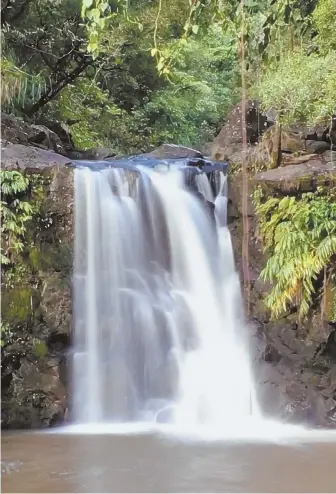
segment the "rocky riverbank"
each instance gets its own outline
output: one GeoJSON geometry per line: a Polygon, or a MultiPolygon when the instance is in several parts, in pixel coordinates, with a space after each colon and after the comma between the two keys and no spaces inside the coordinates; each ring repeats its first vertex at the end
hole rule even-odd
{"type": "MultiPolygon", "coordinates": [[[[295,314],[289,314],[279,320],[273,321],[263,301],[270,287],[260,280],[260,272],[265,266],[267,258],[257,232],[257,222],[251,198],[248,207],[249,231],[249,254],[251,302],[250,309],[250,320],[252,337],[252,347],[255,351],[255,370],[260,402],[265,413],[283,420],[321,427],[336,427],[336,324],[316,314],[304,323],[299,323],[295,314]]],[[[288,195],[300,198],[302,193],[315,191],[318,186],[327,189],[336,188],[336,152],[333,144],[336,140],[336,126],[307,129],[280,129],[274,124],[268,130],[268,124],[257,130],[256,124],[258,120],[251,108],[246,117],[251,138],[248,145],[249,190],[250,196],[257,185],[261,186],[266,197],[281,197],[288,195]],[[263,136],[258,143],[255,137],[258,131],[263,136]],[[279,164],[274,169],[274,162],[279,164]]],[[[226,133],[215,140],[212,150],[212,155],[229,160],[229,198],[228,221],[238,270],[242,274],[241,257],[243,232],[242,209],[241,204],[242,178],[240,170],[242,139],[239,127],[241,115],[240,108],[236,107],[229,118],[233,134],[228,127],[226,133]]]]}
{"type": "Polygon", "coordinates": [[[1,302],[2,318],[1,334],[2,344],[2,428],[42,428],[63,421],[67,407],[67,391],[68,387],[67,356],[70,347],[71,331],[71,283],[73,236],[73,174],[71,161],[61,140],[56,134],[46,127],[29,125],[8,115],[2,115],[2,169],[20,171],[27,177],[29,185],[23,199],[34,207],[32,219],[28,224],[24,237],[24,248],[21,254],[14,257],[11,264],[2,266],[2,298],[1,302]]]}

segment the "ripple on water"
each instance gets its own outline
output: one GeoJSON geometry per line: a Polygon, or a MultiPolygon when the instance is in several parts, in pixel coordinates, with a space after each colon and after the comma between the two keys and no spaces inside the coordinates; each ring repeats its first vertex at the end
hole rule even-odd
{"type": "Polygon", "coordinates": [[[22,462],[20,461],[1,461],[1,474],[7,474],[13,472],[13,471],[16,472],[18,471],[22,464],[22,462]]]}

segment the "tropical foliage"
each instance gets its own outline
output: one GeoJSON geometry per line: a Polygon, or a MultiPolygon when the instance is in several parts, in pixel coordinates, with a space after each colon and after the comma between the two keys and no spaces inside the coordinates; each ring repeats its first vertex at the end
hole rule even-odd
{"type": "Polygon", "coordinates": [[[139,152],[160,144],[165,140],[200,146],[215,135],[237,93],[235,73],[236,54],[229,46],[227,35],[217,24],[189,44],[180,42],[185,32],[186,19],[192,20],[188,3],[183,0],[163,0],[151,2],[140,0],[125,3],[121,1],[59,0],[55,2],[18,0],[13,3],[4,2],[2,9],[3,39],[3,55],[2,74],[4,78],[2,100],[7,111],[44,123],[56,120],[72,132],[76,146],[83,149],[103,145],[121,153],[139,152]],[[169,81],[158,72],[159,53],[164,53],[173,51],[176,70],[169,81]]]}
{"type": "Polygon", "coordinates": [[[317,32],[316,37],[316,42],[319,48],[320,53],[324,55],[336,50],[336,4],[335,0],[320,0],[317,5],[313,13],[313,19],[315,27],[317,32]]]}
{"type": "Polygon", "coordinates": [[[148,134],[152,145],[164,142],[181,142],[186,145],[199,147],[202,143],[211,141],[219,130],[219,125],[230,108],[239,99],[238,76],[236,60],[236,54],[229,42],[228,37],[219,26],[212,26],[201,39],[193,38],[181,48],[175,59],[175,69],[173,83],[155,92],[152,98],[136,113],[135,117],[144,121],[149,130],[148,134]]]}
{"type": "Polygon", "coordinates": [[[254,200],[259,222],[259,234],[264,246],[270,257],[261,275],[264,281],[271,282],[273,287],[266,299],[266,304],[275,318],[282,315],[292,308],[296,306],[300,319],[305,318],[312,307],[316,306],[316,300],[322,305],[322,310],[328,310],[330,319],[335,320],[336,294],[336,203],[335,191],[323,195],[323,191],[302,194],[301,198],[286,196],[282,198],[271,197],[264,201],[262,192],[260,188],[254,193],[254,200]]]}
{"type": "Polygon", "coordinates": [[[311,16],[307,16],[298,24],[305,27],[291,37],[281,36],[281,49],[278,57],[274,57],[263,68],[254,89],[256,95],[260,100],[264,109],[271,108],[276,111],[279,119],[286,123],[299,123],[311,125],[330,120],[336,110],[336,104],[334,96],[336,88],[336,44],[335,40],[336,18],[336,0],[320,0],[313,11],[311,16]]]}
{"type": "Polygon", "coordinates": [[[28,201],[23,200],[24,195],[28,188],[29,182],[27,178],[18,171],[12,171],[0,170],[1,188],[1,228],[2,236],[1,259],[1,264],[10,264],[12,255],[22,251],[24,247],[23,239],[26,229],[26,224],[32,217],[33,208],[28,201]]]}
{"type": "Polygon", "coordinates": [[[39,76],[32,75],[18,68],[13,61],[7,58],[3,57],[1,63],[1,104],[3,109],[15,110],[19,106],[24,104],[29,99],[33,102],[38,99],[42,89],[42,81],[39,76]]]}

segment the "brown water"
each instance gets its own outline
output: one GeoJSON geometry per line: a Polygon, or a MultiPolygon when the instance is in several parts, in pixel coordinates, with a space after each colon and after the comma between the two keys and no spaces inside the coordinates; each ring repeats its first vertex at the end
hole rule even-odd
{"type": "Polygon", "coordinates": [[[285,444],[193,440],[158,434],[106,435],[73,435],[30,433],[13,433],[2,435],[2,492],[10,493],[19,492],[31,493],[90,492],[336,492],[336,442],[312,442],[285,444]]]}

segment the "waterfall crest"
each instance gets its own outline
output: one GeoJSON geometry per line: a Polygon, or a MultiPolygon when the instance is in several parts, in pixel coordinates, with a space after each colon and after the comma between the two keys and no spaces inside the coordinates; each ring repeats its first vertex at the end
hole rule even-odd
{"type": "Polygon", "coordinates": [[[244,335],[239,280],[235,272],[230,235],[226,223],[227,188],[225,173],[217,170],[209,176],[196,170],[173,168],[148,169],[140,164],[133,170],[110,167],[98,170],[82,167],[75,168],[75,202],[76,210],[74,286],[75,335],[74,340],[73,402],[74,420],[78,423],[124,422],[171,422],[179,424],[219,424],[238,421],[251,414],[252,383],[244,335]]]}

